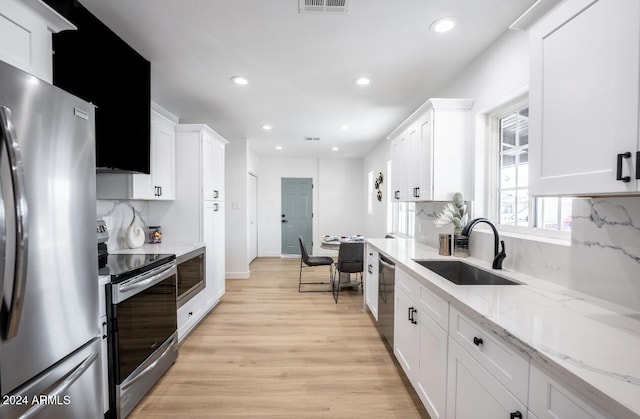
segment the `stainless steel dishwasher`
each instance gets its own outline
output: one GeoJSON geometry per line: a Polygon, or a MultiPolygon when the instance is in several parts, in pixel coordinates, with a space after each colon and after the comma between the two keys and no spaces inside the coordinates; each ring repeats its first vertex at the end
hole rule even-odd
{"type": "Polygon", "coordinates": [[[378,284],[378,321],[377,326],[380,333],[384,337],[391,348],[393,348],[394,318],[394,298],[395,276],[395,263],[382,254],[379,255],[378,284]]]}

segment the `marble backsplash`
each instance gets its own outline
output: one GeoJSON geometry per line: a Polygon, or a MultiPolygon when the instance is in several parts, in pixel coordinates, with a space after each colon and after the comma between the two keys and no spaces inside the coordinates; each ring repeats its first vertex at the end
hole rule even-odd
{"type": "Polygon", "coordinates": [[[136,225],[141,226],[146,232],[148,229],[148,206],[146,201],[114,200],[97,200],[97,218],[101,218],[105,220],[106,227],[109,232],[109,239],[107,242],[107,250],[111,251],[128,248],[125,239],[126,232],[132,220],[134,211],[136,216],[136,225]]]}
{"type": "MultiPolygon", "coordinates": [[[[603,198],[577,199],[573,201],[573,216],[571,241],[530,239],[516,234],[502,234],[501,239],[505,240],[507,257],[504,262],[504,267],[556,283],[563,286],[640,311],[640,197],[609,197],[603,198]]],[[[416,202],[415,214],[416,240],[433,247],[438,247],[438,234],[443,233],[453,234],[453,226],[436,227],[432,222],[447,202],[416,202]]],[[[471,255],[489,261],[493,260],[493,234],[472,234],[470,241],[471,255]]]]}

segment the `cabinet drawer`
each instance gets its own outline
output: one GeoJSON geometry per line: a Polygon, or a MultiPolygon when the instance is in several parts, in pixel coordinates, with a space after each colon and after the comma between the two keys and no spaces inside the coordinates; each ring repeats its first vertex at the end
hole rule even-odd
{"type": "Polygon", "coordinates": [[[441,298],[424,286],[419,284],[419,293],[418,304],[419,308],[436,322],[440,327],[446,331],[448,331],[449,323],[449,302],[441,298]]]}
{"type": "Polygon", "coordinates": [[[178,338],[180,342],[199,321],[203,314],[204,310],[204,293],[203,291],[197,294],[178,309],[177,314],[178,338]]]}
{"type": "Polygon", "coordinates": [[[556,418],[578,418],[609,419],[613,416],[604,415],[593,408],[584,400],[569,390],[547,375],[534,364],[531,367],[530,386],[528,406],[531,412],[529,418],[551,419],[556,418]]]}
{"type": "Polygon", "coordinates": [[[452,306],[450,312],[450,336],[454,339],[473,357],[521,401],[527,401],[529,376],[529,358],[517,352],[484,329],[463,315],[452,306]]]}
{"type": "Polygon", "coordinates": [[[397,287],[404,292],[409,296],[413,298],[418,295],[420,285],[416,279],[412,278],[409,274],[402,270],[396,267],[396,287],[397,287]]]}

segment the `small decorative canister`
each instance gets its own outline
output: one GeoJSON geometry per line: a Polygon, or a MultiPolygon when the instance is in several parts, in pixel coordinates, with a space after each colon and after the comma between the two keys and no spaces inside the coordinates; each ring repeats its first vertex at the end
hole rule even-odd
{"type": "Polygon", "coordinates": [[[161,226],[150,226],[149,229],[149,242],[152,243],[157,244],[162,242],[162,233],[161,226]]]}
{"type": "Polygon", "coordinates": [[[455,228],[454,232],[453,249],[453,255],[457,257],[469,257],[469,237],[461,234],[462,228],[455,228]]]}

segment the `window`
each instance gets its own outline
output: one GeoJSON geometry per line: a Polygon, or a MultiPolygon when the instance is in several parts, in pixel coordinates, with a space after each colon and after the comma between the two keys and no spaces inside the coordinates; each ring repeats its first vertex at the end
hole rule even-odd
{"type": "Polygon", "coordinates": [[[409,237],[414,237],[415,221],[415,202],[392,202],[393,214],[393,227],[391,231],[398,233],[404,234],[409,237]]]}
{"type": "Polygon", "coordinates": [[[500,146],[499,181],[498,189],[499,205],[499,223],[504,225],[523,226],[529,226],[529,220],[528,171],[528,108],[524,107],[508,114],[499,119],[500,146]]]}
{"type": "Polygon", "coordinates": [[[528,106],[522,104],[500,115],[496,118],[499,140],[498,187],[498,224],[519,227],[532,227],[562,231],[571,231],[571,198],[561,197],[542,197],[530,198],[528,192],[528,123],[529,111],[528,106]]]}

